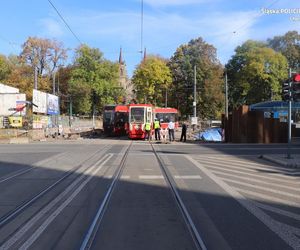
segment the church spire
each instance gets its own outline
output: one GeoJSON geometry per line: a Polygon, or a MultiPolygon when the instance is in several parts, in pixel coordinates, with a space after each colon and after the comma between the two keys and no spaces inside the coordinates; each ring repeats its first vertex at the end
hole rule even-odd
{"type": "Polygon", "coordinates": [[[122,47],[120,47],[119,61],[119,64],[123,64],[124,62],[123,63],[122,52],[122,47]]]}
{"type": "Polygon", "coordinates": [[[147,56],[146,49],[147,48],[144,48],[144,52],[143,61],[145,61],[147,56]]]}

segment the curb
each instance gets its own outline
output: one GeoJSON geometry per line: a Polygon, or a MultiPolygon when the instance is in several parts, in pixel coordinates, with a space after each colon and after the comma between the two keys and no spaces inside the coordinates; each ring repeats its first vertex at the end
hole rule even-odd
{"type": "Polygon", "coordinates": [[[277,159],[271,156],[265,155],[261,155],[259,158],[266,160],[270,162],[276,163],[283,166],[287,167],[296,168],[300,168],[300,161],[299,163],[293,162],[287,162],[290,160],[290,161],[294,159],[288,159],[285,160],[277,159]]]}

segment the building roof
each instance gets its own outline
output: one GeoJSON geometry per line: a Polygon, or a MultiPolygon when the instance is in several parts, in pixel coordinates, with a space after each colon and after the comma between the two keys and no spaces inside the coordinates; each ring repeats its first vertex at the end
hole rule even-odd
{"type": "MultiPolygon", "coordinates": [[[[272,112],[280,111],[284,111],[288,109],[288,102],[280,101],[269,101],[265,102],[262,102],[250,105],[249,108],[252,112],[254,110],[269,111],[274,111],[272,112]]],[[[292,109],[296,110],[300,110],[300,102],[292,102],[292,109]]]]}

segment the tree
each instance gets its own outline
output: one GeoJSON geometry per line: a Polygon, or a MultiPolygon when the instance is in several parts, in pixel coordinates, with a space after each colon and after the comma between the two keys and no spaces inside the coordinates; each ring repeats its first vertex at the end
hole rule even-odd
{"type": "Polygon", "coordinates": [[[7,56],[1,55],[0,56],[0,81],[1,81],[5,80],[8,75],[9,75],[11,71],[11,66],[10,68],[9,60],[5,57],[7,56]]]}
{"type": "Polygon", "coordinates": [[[273,49],[269,48],[263,43],[249,40],[242,45],[237,47],[235,51],[235,54],[231,59],[226,66],[228,76],[229,96],[229,102],[232,108],[244,104],[251,104],[263,101],[272,100],[281,100],[281,84],[287,76],[287,59],[280,53],[275,52],[273,49]]]}
{"type": "Polygon", "coordinates": [[[45,39],[34,37],[29,37],[25,43],[22,46],[23,49],[21,53],[21,57],[26,63],[32,67],[37,67],[39,75],[43,75],[45,71],[50,75],[54,72],[59,65],[59,62],[63,62],[67,58],[66,49],[64,49],[62,43],[55,40],[45,39]]]}
{"type": "Polygon", "coordinates": [[[76,55],[74,65],[74,67],[71,72],[71,77],[69,83],[69,89],[74,101],[74,112],[81,113],[90,113],[94,104],[100,113],[105,104],[109,104],[116,103],[119,96],[123,94],[121,89],[118,85],[118,65],[103,58],[103,54],[99,49],[91,48],[86,45],[81,45],[76,51],[76,55]]]}
{"type": "Polygon", "coordinates": [[[300,34],[296,31],[290,31],[285,34],[286,35],[280,36],[276,36],[272,39],[268,39],[268,45],[273,49],[278,52],[280,52],[287,58],[289,66],[290,67],[294,69],[299,69],[300,67],[300,34]]]}
{"type": "Polygon", "coordinates": [[[140,65],[139,64],[133,74],[132,83],[134,86],[136,92],[137,100],[140,102],[151,103],[160,106],[162,106],[165,102],[163,95],[169,87],[172,81],[171,74],[170,70],[167,65],[166,60],[158,56],[150,55],[142,61],[140,65]]]}
{"type": "Polygon", "coordinates": [[[215,118],[220,117],[223,105],[223,95],[222,91],[223,87],[223,83],[222,79],[223,69],[216,55],[216,50],[212,45],[208,44],[201,38],[191,40],[188,44],[181,45],[170,59],[169,66],[171,70],[173,78],[173,84],[171,89],[172,95],[170,96],[170,100],[176,108],[180,109],[183,116],[192,115],[193,103],[194,66],[196,66],[197,72],[196,78],[197,80],[197,107],[198,113],[197,115],[203,118],[215,118]]]}

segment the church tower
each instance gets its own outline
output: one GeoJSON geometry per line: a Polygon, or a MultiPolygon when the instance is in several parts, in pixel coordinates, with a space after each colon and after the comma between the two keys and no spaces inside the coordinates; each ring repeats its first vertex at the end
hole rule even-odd
{"type": "Polygon", "coordinates": [[[120,48],[119,61],[119,83],[120,87],[122,87],[125,91],[125,96],[126,100],[131,100],[133,95],[132,89],[133,90],[130,79],[128,79],[126,68],[126,65],[124,60],[123,59],[123,55],[122,48],[120,48]]]}

